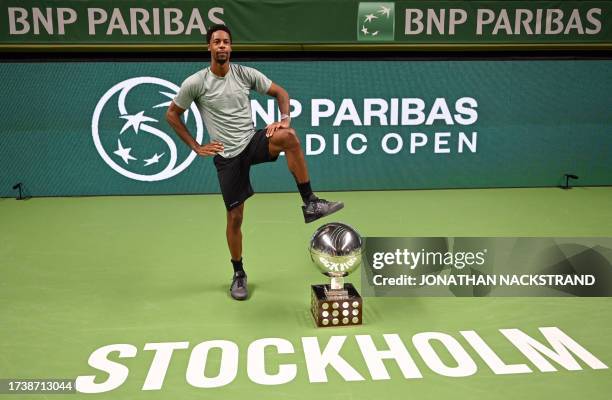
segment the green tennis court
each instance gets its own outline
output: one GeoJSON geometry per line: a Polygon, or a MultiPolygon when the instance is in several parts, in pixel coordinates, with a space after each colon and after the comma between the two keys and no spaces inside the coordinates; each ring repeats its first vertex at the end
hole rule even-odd
{"type": "MultiPolygon", "coordinates": [[[[500,329],[518,329],[546,345],[538,327],[557,327],[608,366],[612,363],[612,299],[606,298],[365,298],[363,326],[316,329],[309,313],[309,285],[327,281],[311,263],[306,245],[319,224],[337,220],[355,227],[362,236],[475,236],[612,237],[612,187],[581,187],[568,190],[554,188],[341,192],[326,195],[345,201],[346,209],[328,219],[308,225],[303,223],[297,194],[258,194],[246,203],[244,257],[251,293],[249,300],[236,303],[227,293],[231,278],[225,235],[225,213],[220,195],[36,198],[25,201],[0,198],[0,378],[68,378],[96,374],[96,383],[104,382],[110,375],[87,365],[93,351],[111,344],[130,344],[138,350],[133,357],[119,358],[116,351],[108,357],[130,369],[125,382],[112,391],[99,394],[44,395],[48,398],[169,399],[308,399],[437,398],[607,399],[612,388],[610,369],[593,369],[579,359],[581,370],[570,371],[552,362],[558,371],[541,372],[500,333],[500,329]],[[196,388],[185,379],[192,350],[199,343],[215,340],[234,342],[239,349],[237,375],[226,384],[215,388],[196,388]],[[426,365],[411,341],[419,332],[440,332],[454,337],[477,364],[477,372],[464,378],[441,376],[426,365]],[[384,334],[399,334],[423,378],[406,379],[393,359],[383,362],[391,379],[373,380],[354,336],[369,335],[379,349],[385,349],[384,334]],[[327,382],[311,383],[301,338],[316,337],[322,350],[333,336],[347,336],[339,355],[365,379],[348,381],[331,365],[326,368],[327,382]],[[295,365],[295,377],[282,385],[256,384],[248,375],[248,346],[261,338],[281,338],[293,344],[293,351],[282,354],[270,347],[265,350],[265,372],[276,375],[281,365],[295,365]],[[508,364],[525,363],[533,372],[497,376],[458,332],[473,330],[508,364]],[[189,342],[173,352],[160,390],[142,390],[156,352],[144,349],[147,343],[189,342]]],[[[210,350],[203,374],[213,378],[223,367],[221,350],[210,350]]],[[[441,360],[451,367],[456,362],[441,345],[435,348],[441,360]]],[[[359,287],[359,275],[348,278],[359,287]]],[[[41,395],[18,396],[37,400],[41,395]]]]}

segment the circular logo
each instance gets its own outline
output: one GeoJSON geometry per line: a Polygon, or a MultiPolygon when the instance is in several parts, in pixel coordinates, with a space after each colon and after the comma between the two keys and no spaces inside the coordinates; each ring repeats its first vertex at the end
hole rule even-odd
{"type": "MultiPolygon", "coordinates": [[[[164,119],[165,112],[180,88],[173,83],[156,77],[138,77],[125,80],[115,85],[106,92],[96,105],[92,120],[92,135],[97,151],[105,162],[114,170],[124,176],[134,180],[150,182],[168,179],[180,173],[188,167],[198,155],[186,147],[174,132],[168,134],[163,129],[171,129],[164,119]],[[117,98],[116,102],[112,99],[117,98]]],[[[197,142],[202,143],[204,132],[201,116],[196,106],[192,104],[190,108],[182,115],[186,124],[190,121],[189,116],[194,116],[188,126],[192,125],[190,132],[195,128],[197,142]]]]}

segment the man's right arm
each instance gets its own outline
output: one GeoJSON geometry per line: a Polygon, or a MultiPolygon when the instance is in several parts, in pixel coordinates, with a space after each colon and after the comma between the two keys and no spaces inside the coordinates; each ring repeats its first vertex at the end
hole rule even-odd
{"type": "Polygon", "coordinates": [[[186,127],[181,118],[181,115],[186,111],[178,106],[172,101],[166,113],[166,119],[170,125],[179,136],[184,143],[185,143],[194,151],[199,155],[204,156],[213,156],[219,152],[223,151],[223,144],[219,142],[212,142],[202,146],[197,143],[186,127]]]}

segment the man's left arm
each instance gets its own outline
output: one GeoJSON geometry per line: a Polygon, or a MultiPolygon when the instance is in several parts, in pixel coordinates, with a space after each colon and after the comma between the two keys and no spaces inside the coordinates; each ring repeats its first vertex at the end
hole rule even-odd
{"type": "Polygon", "coordinates": [[[266,128],[266,136],[271,137],[274,133],[274,132],[280,128],[289,128],[291,120],[289,114],[290,103],[290,99],[288,94],[286,90],[280,86],[272,82],[267,92],[268,95],[276,98],[279,109],[281,113],[281,120],[268,125],[266,128]]]}

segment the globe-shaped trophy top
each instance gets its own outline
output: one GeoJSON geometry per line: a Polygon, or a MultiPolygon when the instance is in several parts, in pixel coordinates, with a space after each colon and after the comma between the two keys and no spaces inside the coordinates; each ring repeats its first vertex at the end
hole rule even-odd
{"type": "Polygon", "coordinates": [[[362,239],[358,233],[351,227],[342,223],[334,222],[323,225],[316,230],[311,239],[309,248],[312,261],[324,275],[331,277],[344,277],[355,271],[361,263],[362,243],[362,239]]]}

